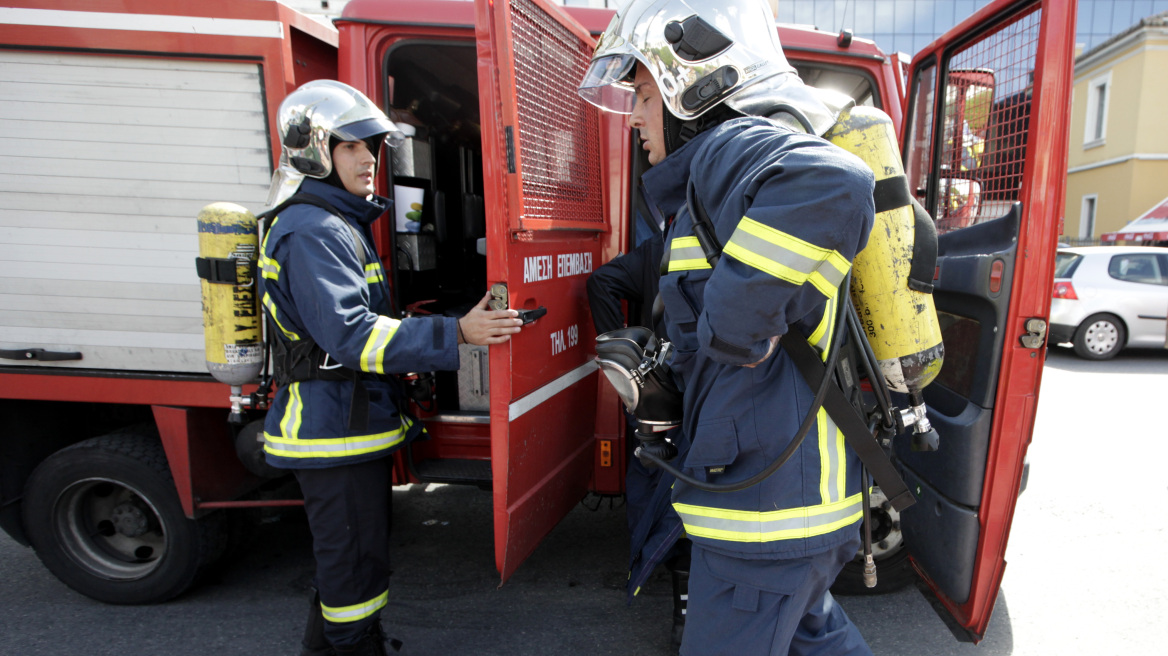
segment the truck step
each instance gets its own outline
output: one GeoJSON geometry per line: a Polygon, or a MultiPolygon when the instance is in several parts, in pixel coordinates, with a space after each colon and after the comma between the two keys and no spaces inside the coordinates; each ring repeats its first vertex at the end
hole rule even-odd
{"type": "Polygon", "coordinates": [[[475,485],[488,491],[492,486],[491,461],[481,460],[459,459],[430,459],[414,463],[413,473],[420,481],[427,482],[475,485]]]}

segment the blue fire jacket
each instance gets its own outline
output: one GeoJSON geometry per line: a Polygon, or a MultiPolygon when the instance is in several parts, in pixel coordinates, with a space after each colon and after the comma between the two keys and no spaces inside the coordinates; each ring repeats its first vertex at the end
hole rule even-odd
{"type": "Polygon", "coordinates": [[[447,317],[390,319],[385,275],[373,244],[369,225],[389,208],[389,200],[378,197],[367,200],[315,179],[305,179],[299,190],[320,197],[344,215],[339,217],[313,205],[295,204],[282,211],[270,224],[262,247],[260,290],[262,303],[278,328],[274,338],[292,342],[309,336],[339,364],[363,373],[362,381],[369,393],[369,418],[366,430],[354,432],[347,427],[354,382],[345,380],[311,380],[291,383],[279,389],[265,421],[265,456],[270,465],[286,468],[322,468],[382,458],[418,435],[422,428],[398,413],[395,384],[383,374],[458,369],[456,318],[447,317]],[[353,225],[362,236],[365,265],[358,256],[354,233],[346,223],[353,225]]]}
{"type": "MultiPolygon", "coordinates": [[[[763,360],[774,336],[797,330],[826,357],[833,328],[839,290],[856,253],[864,247],[873,222],[873,175],[860,159],[819,138],[793,131],[761,117],[736,118],[700,134],[643,175],[645,188],[664,215],[677,211],[667,236],[668,268],[660,283],[668,336],[677,349],[672,365],[684,392],[683,440],[689,443],[682,469],[703,482],[734,483],[759,473],[787,447],[808,411],[814,395],[782,348],[754,368],[742,366],[763,360]],[[715,270],[710,267],[697,240],[686,204],[686,185],[692,185],[725,249],[715,270]]],[[[820,411],[814,426],[790,460],[762,483],[738,492],[705,492],[678,481],[671,497],[689,538],[712,550],[741,557],[798,557],[822,552],[854,537],[862,513],[858,459],[826,412],[820,411]]]]}

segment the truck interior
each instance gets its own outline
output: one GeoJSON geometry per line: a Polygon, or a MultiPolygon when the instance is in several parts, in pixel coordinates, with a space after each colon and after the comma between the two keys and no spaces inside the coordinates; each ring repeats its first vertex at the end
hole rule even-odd
{"type": "MultiPolygon", "coordinates": [[[[443,315],[461,317],[481,299],[486,285],[486,221],[483,198],[482,146],[474,42],[407,40],[397,43],[386,52],[383,71],[390,116],[409,134],[404,144],[387,152],[383,168],[387,177],[386,189],[396,205],[388,230],[392,264],[388,273],[395,310],[405,316],[443,315]]],[[[461,370],[456,372],[421,372],[410,384],[409,394],[416,402],[435,440],[408,448],[404,460],[413,477],[426,481],[473,484],[488,489],[491,484],[489,431],[489,384],[486,346],[460,345],[461,370]],[[453,432],[463,447],[457,454],[446,451],[444,441],[453,432]]]]}
{"type": "MultiPolygon", "coordinates": [[[[390,275],[397,311],[413,315],[431,314],[461,316],[479,301],[486,287],[485,224],[478,94],[474,45],[407,41],[388,51],[385,64],[386,88],[391,90],[390,111],[395,121],[414,127],[414,134],[388,158],[389,189],[394,197],[398,222],[390,232],[395,265],[390,275]]],[[[458,396],[458,373],[438,372],[433,409],[441,413],[481,413],[487,410],[485,392],[458,396]]]]}

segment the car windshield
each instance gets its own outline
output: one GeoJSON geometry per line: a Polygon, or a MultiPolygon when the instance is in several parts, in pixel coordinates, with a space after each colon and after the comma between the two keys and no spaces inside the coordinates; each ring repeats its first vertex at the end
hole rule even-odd
{"type": "Polygon", "coordinates": [[[1061,251],[1056,254],[1055,275],[1056,278],[1068,278],[1072,276],[1083,256],[1075,253],[1061,251]]]}

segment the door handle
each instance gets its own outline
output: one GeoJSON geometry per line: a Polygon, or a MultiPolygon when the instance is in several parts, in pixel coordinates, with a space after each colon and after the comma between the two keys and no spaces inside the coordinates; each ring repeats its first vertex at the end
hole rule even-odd
{"type": "Polygon", "coordinates": [[[517,310],[519,317],[522,321],[523,325],[533,322],[543,316],[547,313],[547,309],[544,305],[537,308],[525,310],[517,310]]]}
{"type": "Polygon", "coordinates": [[[48,351],[42,348],[30,348],[28,349],[0,349],[0,359],[20,360],[25,361],[33,360],[45,362],[52,361],[60,361],[81,360],[83,355],[79,352],[59,351],[48,351]]]}

